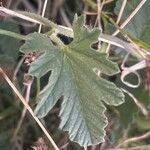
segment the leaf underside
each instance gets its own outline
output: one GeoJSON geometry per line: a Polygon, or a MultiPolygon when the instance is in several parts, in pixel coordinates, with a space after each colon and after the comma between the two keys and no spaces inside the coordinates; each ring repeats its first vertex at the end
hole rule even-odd
{"type": "Polygon", "coordinates": [[[99,34],[99,30],[97,29],[90,31],[84,26],[84,19],[86,19],[82,16],[74,19],[73,27],[74,35],[74,40],[68,45],[66,45],[62,48],[55,46],[47,36],[43,34],[35,33],[29,34],[29,38],[21,48],[21,51],[25,52],[25,53],[34,51],[41,53],[41,56],[35,61],[31,64],[29,71],[30,74],[39,78],[46,74],[47,72],[51,71],[51,74],[48,83],[40,93],[39,95],[40,101],[37,106],[35,110],[35,114],[39,117],[44,117],[53,107],[61,96],[63,96],[63,100],[61,106],[60,117],[61,119],[60,128],[64,130],[69,132],[70,140],[77,142],[82,146],[86,148],[87,146],[99,143],[104,141],[105,132],[104,129],[107,124],[107,119],[104,113],[106,109],[103,102],[109,105],[114,105],[116,106],[124,102],[124,96],[121,90],[117,88],[114,84],[102,78],[97,76],[93,69],[95,68],[99,69],[103,73],[109,75],[113,75],[119,72],[118,65],[108,60],[105,54],[100,53],[90,47],[92,44],[97,41],[99,34]]]}

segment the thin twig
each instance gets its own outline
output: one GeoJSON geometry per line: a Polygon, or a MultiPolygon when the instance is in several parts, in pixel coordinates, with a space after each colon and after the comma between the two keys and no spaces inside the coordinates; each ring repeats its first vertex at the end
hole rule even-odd
{"type": "MultiPolygon", "coordinates": [[[[97,0],[97,18],[95,24],[95,25],[98,24],[98,27],[101,32],[102,32],[101,18],[101,13],[104,3],[103,2],[105,1],[101,2],[101,0],[97,0]]],[[[99,41],[98,44],[98,49],[100,52],[101,48],[101,41],[99,41]]]]}
{"type": "Polygon", "coordinates": [[[97,19],[98,27],[100,30],[101,31],[102,31],[101,20],[101,13],[103,6],[103,2],[102,4],[101,0],[97,0],[97,19]]]}
{"type": "Polygon", "coordinates": [[[122,146],[131,142],[138,142],[139,141],[147,138],[150,137],[150,131],[149,131],[144,134],[143,135],[131,138],[128,139],[116,146],[116,149],[122,147],[122,146]]]}
{"type": "MultiPolygon", "coordinates": [[[[36,99],[37,99],[40,92],[41,87],[40,78],[37,78],[37,82],[36,85],[37,83],[37,88],[36,99]]],[[[41,16],[44,17],[45,15],[46,10],[48,2],[48,0],[45,0],[44,3],[41,16]]],[[[41,33],[42,29],[42,24],[40,24],[38,29],[38,33],[41,33]]],[[[40,120],[45,126],[45,123],[44,119],[40,119],[40,120]]]]}
{"type": "Polygon", "coordinates": [[[140,46],[137,45],[130,37],[126,35],[125,38],[126,36],[126,38],[132,45],[143,58],[146,59],[147,58],[147,54],[143,53],[143,50],[142,52],[140,46]]]}
{"type": "MultiPolygon", "coordinates": [[[[24,119],[27,111],[26,107],[24,107],[19,121],[13,135],[13,139],[16,139],[18,133],[20,129],[24,119]]],[[[29,83],[25,84],[27,90],[26,91],[26,98],[25,96],[26,103],[28,103],[30,98],[31,85],[32,85],[33,78],[31,79],[29,80],[31,81],[26,81],[29,83]]]]}
{"type": "Polygon", "coordinates": [[[147,110],[143,104],[136,99],[138,98],[134,98],[136,97],[128,91],[122,88],[122,92],[123,91],[129,95],[133,100],[137,106],[143,114],[144,116],[148,116],[149,114],[148,110],[147,110]]]}
{"type": "Polygon", "coordinates": [[[19,62],[16,67],[13,75],[13,83],[15,83],[17,74],[22,64],[25,59],[25,55],[24,55],[19,62]]]}
{"type": "Polygon", "coordinates": [[[121,68],[122,69],[121,76],[121,81],[126,85],[130,87],[135,88],[139,87],[139,86],[141,82],[141,78],[138,72],[136,71],[143,69],[147,67],[147,64],[145,59],[144,59],[139,62],[129,67],[125,67],[122,63],[121,68]],[[132,84],[127,81],[125,81],[125,77],[130,74],[132,73],[136,75],[138,79],[138,83],[136,84],[132,84]]]}
{"type": "MultiPolygon", "coordinates": [[[[132,13],[130,15],[122,24],[120,27],[120,29],[123,29],[131,20],[137,13],[145,3],[147,0],[142,0],[132,13]]],[[[115,36],[121,31],[117,29],[112,35],[113,36],[115,36]]],[[[106,52],[109,53],[110,47],[111,46],[110,43],[107,47],[106,52]]],[[[123,5],[122,8],[123,10],[123,5]]],[[[127,0],[123,0],[125,1],[127,0]]],[[[123,4],[124,6],[124,3],[123,4]]],[[[120,13],[121,13],[121,12],[120,11],[120,13]]]]}
{"type": "Polygon", "coordinates": [[[128,150],[146,150],[150,149],[150,145],[142,145],[140,146],[136,146],[128,148],[128,150]]]}
{"type": "Polygon", "coordinates": [[[24,98],[17,89],[8,77],[0,67],[0,72],[9,85],[16,94],[26,108],[37,123],[40,127],[51,143],[55,149],[55,150],[59,150],[59,149],[55,143],[52,138],[43,125],[40,121],[34,114],[34,113],[31,108],[28,104],[24,98]]]}
{"type": "MultiPolygon", "coordinates": [[[[130,15],[122,24],[120,27],[122,29],[126,26],[137,13],[142,7],[145,3],[147,0],[142,0],[139,4],[130,15]]],[[[120,31],[117,29],[113,34],[114,36],[118,34],[120,31]]]]}
{"type": "MultiPolygon", "coordinates": [[[[49,0],[45,0],[44,3],[43,10],[42,11],[42,15],[40,16],[44,17],[47,5],[48,1],[49,0]]],[[[42,28],[42,24],[39,25],[38,33],[40,33],[42,28]]]]}
{"type": "MultiPolygon", "coordinates": [[[[18,133],[20,129],[24,119],[27,111],[26,107],[24,107],[20,118],[16,128],[14,132],[13,139],[15,140],[18,133]]],[[[25,99],[27,104],[29,101],[31,88],[32,82],[29,82],[29,84],[26,84],[26,89],[27,87],[26,94],[26,98],[25,99]]],[[[18,64],[16,68],[14,73],[13,80],[14,82],[16,80],[16,76],[20,67],[22,64],[26,56],[24,55],[18,64]]],[[[30,6],[28,1],[27,3],[26,1],[26,3],[23,1],[26,5],[30,6]]],[[[40,28],[42,26],[40,23],[40,28]]]]}
{"type": "MultiPolygon", "coordinates": [[[[42,15],[40,16],[44,17],[45,14],[48,1],[49,0],[45,0],[44,3],[42,11],[42,15]]],[[[36,98],[37,98],[40,91],[40,80],[41,79],[37,78],[37,91],[36,98]]],[[[38,29],[38,33],[41,33],[42,28],[42,24],[40,24],[38,29]]]]}
{"type": "MultiPolygon", "coordinates": [[[[140,66],[141,62],[131,66],[132,67],[125,67],[126,62],[128,59],[130,53],[127,53],[127,54],[124,58],[121,65],[122,72],[121,73],[121,77],[120,77],[122,82],[126,85],[132,88],[136,88],[140,86],[141,80],[139,73],[138,74],[137,70],[141,69],[141,64],[140,66]],[[125,77],[130,74],[131,74],[131,73],[135,75],[136,75],[136,76],[138,80],[137,84],[133,84],[129,82],[125,81],[125,77]]],[[[146,63],[143,63],[143,60],[142,62],[142,67],[144,67],[147,65],[143,65],[144,64],[146,63]]]]}
{"type": "Polygon", "coordinates": [[[120,21],[122,17],[122,15],[124,11],[127,1],[128,0],[123,0],[123,2],[120,10],[118,16],[116,23],[118,24],[120,21]]]}

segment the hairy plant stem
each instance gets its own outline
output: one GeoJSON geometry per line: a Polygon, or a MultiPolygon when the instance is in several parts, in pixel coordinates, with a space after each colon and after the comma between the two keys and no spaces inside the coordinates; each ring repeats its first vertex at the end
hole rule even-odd
{"type": "Polygon", "coordinates": [[[19,34],[9,31],[1,29],[0,30],[0,34],[3,35],[9,36],[20,40],[27,40],[27,36],[26,36],[19,34]]]}
{"type": "MultiPolygon", "coordinates": [[[[25,20],[40,24],[42,24],[51,28],[52,29],[52,33],[55,33],[56,36],[59,33],[69,37],[71,37],[73,38],[74,36],[72,28],[69,28],[64,26],[58,25],[49,20],[48,19],[36,14],[32,13],[19,11],[19,13],[5,8],[4,7],[0,7],[0,12],[2,12],[12,16],[18,17],[25,20]]],[[[130,52],[137,54],[136,49],[132,47],[131,46],[131,44],[123,41],[121,43],[123,42],[125,44],[123,45],[119,43],[120,39],[115,38],[115,43],[113,36],[105,36],[110,38],[104,38],[103,34],[101,34],[99,38],[100,38],[100,40],[108,43],[109,44],[113,44],[117,46],[119,45],[126,50],[126,47],[130,47],[129,46],[131,47],[130,51],[131,50],[130,52]],[[125,46],[126,45],[128,46],[125,46]]],[[[24,40],[28,39],[27,38],[26,36],[20,36],[17,34],[13,34],[13,32],[7,31],[9,32],[4,32],[4,30],[1,30],[0,34],[9,35],[16,38],[24,40]]],[[[63,44],[57,36],[54,38],[56,38],[61,42],[57,42],[61,45],[63,45],[63,44]]],[[[50,34],[50,32],[49,32],[45,34],[50,34]]],[[[140,58],[141,59],[142,59],[141,55],[140,58]]],[[[138,55],[139,57],[139,54],[138,55]]]]}
{"type": "Polygon", "coordinates": [[[56,33],[54,33],[50,35],[51,40],[57,44],[57,46],[58,46],[63,49],[65,46],[65,44],[58,38],[56,33]]]}

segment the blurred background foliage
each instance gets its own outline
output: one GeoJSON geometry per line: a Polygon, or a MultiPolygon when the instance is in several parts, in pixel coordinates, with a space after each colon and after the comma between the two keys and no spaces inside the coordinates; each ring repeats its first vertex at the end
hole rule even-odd
{"type": "MultiPolygon", "coordinates": [[[[32,149],[39,150],[44,150],[53,149],[39,128],[28,113],[27,113],[18,133],[14,138],[14,133],[22,113],[23,107],[2,77],[0,75],[0,150],[28,150],[32,149]]],[[[139,136],[150,130],[150,116],[144,117],[132,99],[126,95],[125,103],[118,107],[108,107],[107,115],[109,123],[106,129],[106,133],[105,142],[96,146],[92,146],[87,149],[92,150],[99,150],[97,149],[105,150],[113,148],[117,150],[116,146],[123,141],[131,137],[139,136]]],[[[87,23],[89,27],[97,26],[96,22],[97,4],[96,0],[49,0],[48,3],[45,16],[46,17],[59,24],[70,27],[75,13],[79,14],[87,14],[87,23]]],[[[23,76],[27,72],[29,65],[23,63],[16,75],[15,72],[19,62],[23,60],[23,54],[19,52],[19,47],[23,42],[6,36],[0,36],[0,65],[24,96],[25,93],[23,81],[24,80],[23,76]]],[[[52,111],[45,118],[41,120],[44,124],[60,149],[65,150],[83,150],[78,144],[69,141],[67,134],[59,130],[58,128],[60,120],[58,116],[60,108],[59,102],[52,111]]],[[[150,19],[149,15],[150,7],[150,3],[148,1],[125,29],[130,33],[135,36],[150,44],[150,19]]],[[[119,87],[123,87],[130,91],[144,106],[148,111],[150,108],[150,92],[149,87],[150,85],[146,75],[146,69],[139,72],[142,79],[142,85],[136,89],[131,89],[122,84],[120,80],[120,74],[109,78],[109,80],[116,83],[119,87]]],[[[6,16],[0,17],[0,28],[16,32],[16,33],[27,34],[38,30],[38,25],[22,21],[15,18],[10,18],[6,16]]],[[[3,6],[15,10],[23,10],[41,14],[44,0],[2,0],[3,6]]],[[[103,7],[103,11],[109,13],[110,17],[116,20],[119,11],[122,4],[122,0],[112,0],[103,7]]],[[[150,138],[124,145],[126,149],[134,148],[146,150],[150,150],[150,138]]],[[[120,65],[125,55],[125,54],[122,50],[111,46],[110,57],[120,65]]],[[[141,0],[130,0],[127,4],[125,11],[121,20],[122,23],[134,9],[141,0]]],[[[106,19],[102,17],[103,33],[112,33],[115,28],[106,19]]],[[[36,79],[32,86],[30,105],[34,107],[36,104],[36,79]]],[[[136,59],[131,57],[128,61],[126,65],[130,66],[132,64],[137,63],[136,59]]],[[[137,82],[135,76],[130,76],[126,79],[132,83],[137,82]]],[[[41,79],[43,86],[47,80],[47,75],[41,79]]],[[[68,38],[62,37],[65,42],[68,42],[68,38]]],[[[43,32],[48,29],[42,28],[43,32]]]]}

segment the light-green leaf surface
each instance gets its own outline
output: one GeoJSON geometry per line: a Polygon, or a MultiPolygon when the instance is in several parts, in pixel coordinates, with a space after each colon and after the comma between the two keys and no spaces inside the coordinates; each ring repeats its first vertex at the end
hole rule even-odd
{"type": "Polygon", "coordinates": [[[26,52],[24,53],[35,51],[41,53],[40,57],[34,62],[30,65],[29,73],[38,78],[40,78],[48,72],[51,71],[48,83],[40,93],[39,96],[40,100],[35,110],[35,114],[39,117],[44,117],[53,107],[59,99],[63,96],[61,107],[60,116],[61,119],[60,128],[64,130],[69,132],[69,136],[70,140],[77,142],[82,146],[86,148],[87,146],[99,143],[104,141],[105,132],[104,129],[107,124],[107,119],[104,113],[106,109],[104,103],[117,106],[124,102],[124,96],[121,90],[112,83],[102,78],[97,76],[95,72],[93,71],[96,67],[98,69],[103,73],[109,75],[113,75],[119,72],[117,64],[112,62],[106,58],[106,54],[100,53],[95,50],[90,46],[97,41],[100,31],[97,29],[90,31],[84,26],[84,19],[85,19],[82,15],[80,18],[76,17],[73,24],[74,38],[71,43],[60,48],[55,45],[51,42],[50,38],[43,34],[35,33],[28,35],[29,38],[21,48],[21,51],[26,52]]]}

